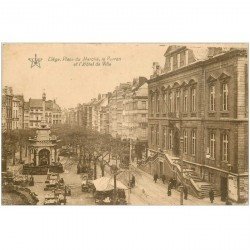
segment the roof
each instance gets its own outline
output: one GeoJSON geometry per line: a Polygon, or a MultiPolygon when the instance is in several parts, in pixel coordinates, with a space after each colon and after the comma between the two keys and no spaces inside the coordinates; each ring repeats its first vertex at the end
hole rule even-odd
{"type": "Polygon", "coordinates": [[[22,101],[23,103],[24,99],[23,95],[16,95],[13,97],[15,97],[21,101],[22,101]]]}
{"type": "MultiPolygon", "coordinates": [[[[111,176],[110,178],[106,177],[101,177],[101,178],[94,180],[93,179],[93,183],[97,191],[109,191],[114,189],[114,180],[111,176]]],[[[116,180],[116,185],[117,189],[124,189],[124,190],[128,189],[127,187],[118,180],[116,180]]]]}
{"type": "Polygon", "coordinates": [[[172,45],[168,47],[164,55],[165,57],[170,54],[185,50],[189,50],[192,51],[196,60],[196,61],[201,60],[205,60],[213,56],[214,52],[217,55],[222,54],[226,52],[230,51],[230,50],[232,46],[223,44],[224,45],[217,44],[212,45],[207,46],[201,45],[194,45],[182,46],[172,45]]]}
{"type": "MultiPolygon", "coordinates": [[[[48,110],[60,111],[61,109],[58,104],[55,103],[55,101],[49,100],[45,102],[45,109],[48,110]]],[[[41,100],[43,99],[29,99],[29,102],[27,103],[30,108],[42,108],[43,101],[41,100]]],[[[28,108],[27,106],[26,108],[28,108]]]]}
{"type": "Polygon", "coordinates": [[[24,102],[24,109],[27,110],[29,109],[29,102],[24,102]]]}
{"type": "Polygon", "coordinates": [[[157,77],[152,78],[147,81],[148,84],[156,81],[161,80],[169,76],[172,76],[177,74],[191,69],[191,68],[202,67],[211,63],[216,62],[237,56],[247,56],[247,50],[245,49],[236,49],[229,48],[225,48],[224,52],[222,49],[222,53],[219,53],[214,56],[209,58],[209,57],[203,60],[198,60],[184,67],[179,68],[173,71],[168,72],[157,76],[157,77]]]}
{"type": "Polygon", "coordinates": [[[32,108],[37,107],[38,109],[38,107],[42,108],[42,99],[29,99],[29,107],[32,108]]]}

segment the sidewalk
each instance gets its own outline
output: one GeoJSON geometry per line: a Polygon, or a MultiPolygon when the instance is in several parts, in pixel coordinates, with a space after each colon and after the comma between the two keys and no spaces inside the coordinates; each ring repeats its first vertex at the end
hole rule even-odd
{"type": "MultiPolygon", "coordinates": [[[[136,164],[133,164],[134,171],[131,173],[135,175],[136,182],[135,187],[131,189],[130,196],[127,190],[127,199],[129,195],[130,198],[128,202],[132,205],[180,205],[180,192],[172,188],[172,192],[171,196],[167,196],[167,185],[162,183],[160,179],[155,183],[151,175],[138,168],[136,164]]],[[[211,204],[209,198],[199,199],[188,194],[188,199],[183,201],[183,205],[225,205],[225,202],[221,202],[220,197],[215,197],[214,203],[211,204]]],[[[124,173],[117,176],[117,179],[121,181],[126,185],[128,184],[128,173],[124,173]]],[[[106,175],[110,173],[106,169],[106,175]]]]}
{"type": "MultiPolygon", "coordinates": [[[[156,184],[153,180],[153,176],[152,176],[137,168],[138,172],[142,175],[136,177],[136,187],[132,189],[132,193],[137,196],[143,197],[144,200],[150,205],[180,205],[180,192],[174,189],[172,189],[172,195],[170,196],[167,195],[167,185],[163,184],[161,180],[158,180],[156,184]]],[[[212,204],[211,203],[209,199],[210,198],[199,199],[190,195],[189,195],[187,200],[184,200],[183,203],[184,205],[225,205],[225,202],[221,202],[220,197],[215,197],[214,203],[212,204]]],[[[131,198],[131,204],[136,205],[132,199],[132,195],[131,198]]]]}

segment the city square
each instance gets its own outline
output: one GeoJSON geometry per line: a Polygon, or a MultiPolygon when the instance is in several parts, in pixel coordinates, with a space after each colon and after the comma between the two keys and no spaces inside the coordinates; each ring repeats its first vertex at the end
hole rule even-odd
{"type": "Polygon", "coordinates": [[[23,86],[23,93],[20,83],[17,93],[11,82],[20,81],[12,76],[11,65],[19,63],[12,60],[12,54],[21,48],[14,45],[4,45],[4,59],[6,63],[2,95],[2,204],[7,205],[188,205],[237,205],[248,204],[248,91],[247,48],[243,45],[220,45],[215,44],[185,45],[109,45],[54,45],[50,47],[59,54],[51,56],[42,46],[30,45],[38,51],[34,57],[28,55],[21,77],[28,78],[27,74],[31,74],[31,81],[37,80],[41,84],[23,86]],[[151,70],[147,76],[146,69],[139,59],[133,67],[130,60],[134,60],[134,52],[140,58],[140,52],[142,56],[152,50],[152,60],[162,60],[147,62],[147,69],[151,70]],[[112,89],[101,83],[102,79],[113,81],[112,89]],[[43,84],[47,81],[63,82],[58,86],[43,84]],[[78,54],[70,54],[71,50],[78,54]],[[124,69],[123,62],[128,68],[124,69]]]}

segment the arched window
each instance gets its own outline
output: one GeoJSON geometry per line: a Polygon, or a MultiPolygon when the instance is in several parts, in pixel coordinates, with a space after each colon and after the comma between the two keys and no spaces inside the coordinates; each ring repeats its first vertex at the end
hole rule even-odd
{"type": "Polygon", "coordinates": [[[157,124],[156,129],[156,145],[159,145],[159,127],[157,124]]]}
{"type": "Polygon", "coordinates": [[[160,109],[160,96],[158,91],[156,94],[156,113],[159,113],[160,109]]]}
{"type": "Polygon", "coordinates": [[[167,94],[165,90],[163,93],[163,109],[164,113],[167,113],[167,94]]]}
{"type": "Polygon", "coordinates": [[[211,85],[210,88],[210,104],[209,102],[210,111],[215,111],[215,85],[211,85]]]}
{"type": "Polygon", "coordinates": [[[150,100],[151,106],[150,110],[153,115],[154,109],[154,93],[151,93],[150,100]]]}
{"type": "Polygon", "coordinates": [[[191,89],[191,111],[194,112],[196,111],[196,89],[197,88],[193,87],[191,89]]]}
{"type": "Polygon", "coordinates": [[[169,110],[172,114],[174,108],[173,105],[174,107],[173,102],[173,92],[170,92],[169,95],[169,110]]]}
{"type": "Polygon", "coordinates": [[[192,155],[195,155],[196,153],[196,132],[194,129],[192,132],[192,155]]]}
{"type": "Polygon", "coordinates": [[[183,131],[184,141],[184,153],[187,154],[188,152],[188,138],[187,131],[185,130],[183,131]]]}
{"type": "Polygon", "coordinates": [[[169,145],[168,143],[169,149],[172,149],[173,141],[173,131],[172,128],[169,132],[169,145]]]}
{"type": "Polygon", "coordinates": [[[210,132],[209,137],[209,149],[210,157],[214,159],[215,159],[215,134],[214,132],[210,132]]]}
{"type": "Polygon", "coordinates": [[[180,105],[180,92],[178,89],[176,92],[176,113],[179,113],[180,105]]]}
{"type": "Polygon", "coordinates": [[[188,90],[186,89],[184,89],[183,96],[183,110],[185,113],[188,112],[188,90]]]}
{"type": "Polygon", "coordinates": [[[228,152],[229,138],[228,134],[224,133],[222,136],[222,160],[226,162],[228,162],[228,152]]]}
{"type": "Polygon", "coordinates": [[[228,111],[228,85],[227,83],[223,83],[222,86],[222,105],[223,111],[228,111]]]}
{"type": "Polygon", "coordinates": [[[154,126],[151,126],[151,130],[150,133],[151,131],[150,135],[152,146],[154,143],[152,142],[154,142],[153,138],[154,140],[154,126]]]}
{"type": "Polygon", "coordinates": [[[166,138],[167,140],[166,133],[166,126],[163,126],[162,129],[162,148],[166,148],[166,138]]]}

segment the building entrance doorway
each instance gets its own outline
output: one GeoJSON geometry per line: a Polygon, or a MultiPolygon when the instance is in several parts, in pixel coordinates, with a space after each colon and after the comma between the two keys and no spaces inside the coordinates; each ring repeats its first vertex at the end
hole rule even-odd
{"type": "Polygon", "coordinates": [[[49,165],[50,163],[50,151],[47,149],[43,149],[39,151],[39,165],[43,166],[44,165],[49,165]]]}
{"type": "Polygon", "coordinates": [[[221,182],[220,184],[221,188],[220,192],[221,190],[221,201],[226,201],[228,193],[228,182],[227,177],[222,177],[221,175],[221,182]]]}
{"type": "Polygon", "coordinates": [[[178,129],[175,129],[173,141],[173,153],[175,156],[179,156],[180,154],[180,134],[178,129]]]}

